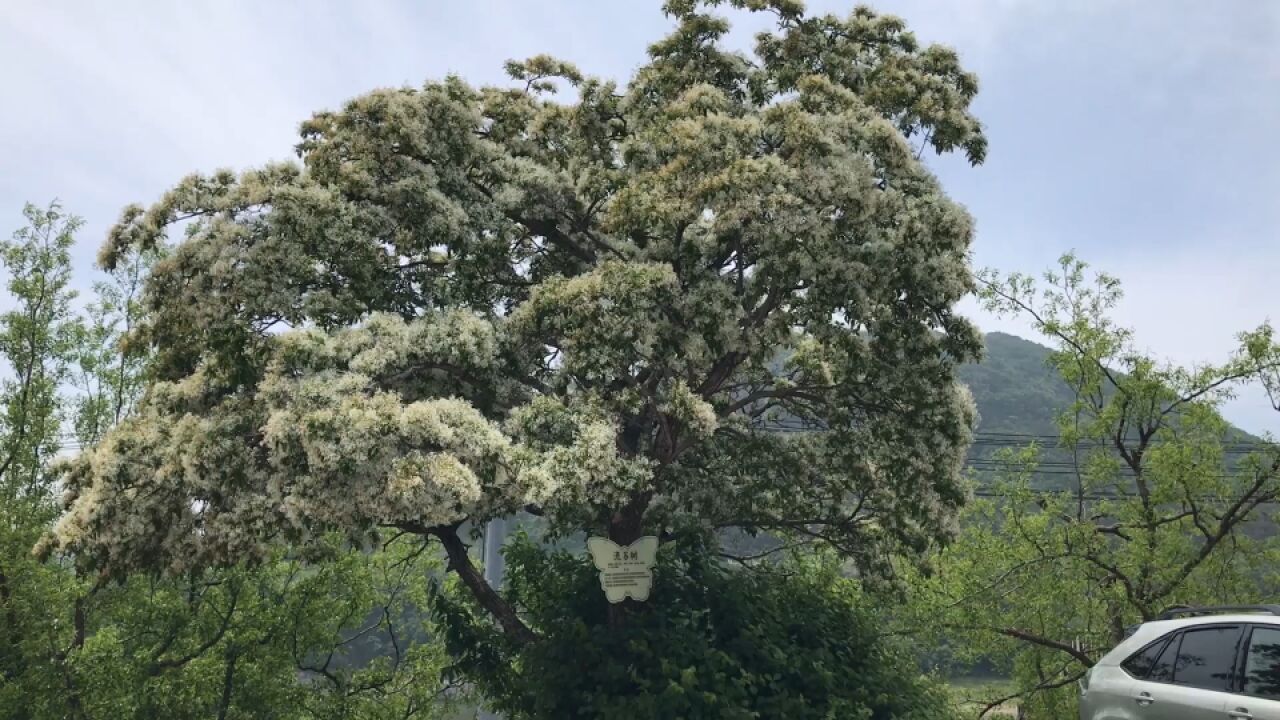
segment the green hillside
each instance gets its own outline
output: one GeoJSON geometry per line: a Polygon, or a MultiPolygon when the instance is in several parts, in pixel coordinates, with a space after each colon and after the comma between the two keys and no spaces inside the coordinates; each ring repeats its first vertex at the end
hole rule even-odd
{"type": "Polygon", "coordinates": [[[966,365],[960,369],[959,376],[971,389],[980,414],[978,432],[983,433],[1003,433],[1057,435],[1057,429],[1053,419],[1073,401],[1071,391],[1047,363],[1051,349],[1009,334],[994,332],[986,335],[986,354],[982,363],[966,365]]]}
{"type": "MultiPolygon", "coordinates": [[[[985,335],[986,353],[983,362],[961,366],[958,375],[971,389],[980,414],[978,431],[984,434],[999,433],[1049,435],[1058,434],[1054,419],[1069,406],[1073,398],[1070,390],[1048,363],[1052,349],[1007,333],[993,332],[985,335]]],[[[1236,440],[1257,440],[1257,437],[1237,428],[1232,428],[1229,437],[1236,440]]]]}

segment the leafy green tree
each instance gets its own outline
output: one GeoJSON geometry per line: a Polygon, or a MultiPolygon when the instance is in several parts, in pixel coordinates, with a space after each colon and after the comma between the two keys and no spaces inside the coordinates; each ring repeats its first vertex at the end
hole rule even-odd
{"type": "Polygon", "coordinates": [[[142,392],[148,354],[145,347],[129,343],[132,332],[142,321],[141,293],[143,282],[156,261],[163,256],[163,246],[144,251],[123,254],[109,271],[107,280],[94,283],[94,300],[85,309],[74,365],[71,370],[69,381],[76,394],[74,424],[76,440],[83,445],[90,445],[100,440],[107,430],[129,414],[142,392]]]}
{"type": "Polygon", "coordinates": [[[328,539],[313,549],[309,562],[279,553],[256,568],[212,569],[167,579],[132,577],[116,585],[97,574],[78,575],[65,557],[42,563],[32,557],[31,547],[58,514],[49,462],[64,444],[63,428],[72,424],[79,443],[90,444],[129,412],[139,393],[147,361],[146,349],[125,345],[126,334],[141,316],[136,293],[155,256],[124,256],[108,282],[98,284],[83,316],[73,308],[69,255],[80,220],[53,207],[25,209],[28,222],[2,249],[15,308],[0,318],[1,347],[13,380],[4,387],[6,471],[0,489],[0,718],[18,720],[269,717],[308,720],[324,718],[431,718],[444,716],[463,695],[440,681],[444,649],[425,635],[422,613],[430,574],[439,570],[435,558],[408,538],[393,539],[376,556],[328,539]]]}
{"type": "Polygon", "coordinates": [[[43,482],[42,468],[58,450],[62,417],[58,399],[59,389],[67,374],[74,351],[77,321],[71,305],[76,293],[69,288],[70,276],[69,254],[80,219],[64,214],[56,203],[43,210],[29,204],[23,209],[28,225],[15,233],[11,241],[0,243],[0,258],[8,273],[7,288],[16,306],[0,316],[0,351],[9,367],[0,398],[4,411],[0,432],[0,485],[7,500],[25,500],[35,513],[48,506],[48,487],[43,482]]]}
{"type": "MultiPolygon", "coordinates": [[[[336,530],[364,543],[385,532],[405,532],[438,540],[461,587],[516,647],[532,648],[548,632],[516,595],[504,596],[486,583],[468,552],[467,528],[522,509],[544,518],[552,538],[587,531],[626,545],[650,533],[679,546],[727,528],[804,538],[834,548],[868,581],[885,576],[895,555],[913,555],[952,535],[964,492],[961,470],[974,419],[971,399],[954,378],[955,365],[978,354],[981,339],[952,306],[975,287],[967,259],[973,223],[920,161],[926,149],[983,160],[987,142],[968,108],[978,86],[949,49],[920,45],[899,20],[859,8],[846,17],[808,16],[795,0],[735,0],[727,5],[774,14],[778,27],[759,36],[751,57],[721,47],[730,25],[700,2],[673,0],[664,6],[676,25],[624,88],[544,55],[506,66],[519,87],[472,87],[459,78],[370,93],[302,124],[301,163],[187,177],[150,208],[127,207],[101,257],[112,268],[123,254],[161,244],[170,225],[189,220],[186,236],[154,269],[144,292],[145,320],[137,335],[155,350],[154,379],[135,413],[67,468],[68,510],[41,550],[69,554],[83,567],[115,577],[142,567],[178,576],[210,566],[267,558],[283,543],[301,547],[336,530]],[[780,436],[766,427],[774,413],[785,413],[829,432],[780,436]],[[550,92],[568,85],[574,100],[557,103],[550,92]]],[[[600,632],[621,634],[675,600],[659,586],[649,604],[592,602],[610,618],[600,632]]]]}
{"type": "Polygon", "coordinates": [[[1280,366],[1280,350],[1268,326],[1242,336],[1241,350],[1226,363],[1185,368],[1158,362],[1135,348],[1130,331],[1115,325],[1109,316],[1121,294],[1118,281],[1104,274],[1091,275],[1084,263],[1069,255],[1039,284],[1023,275],[988,276],[983,295],[992,309],[1026,316],[1056,348],[1049,361],[1073,392],[1073,401],[1059,417],[1057,460],[1048,460],[1039,446],[1010,451],[1001,457],[1003,470],[982,479],[986,496],[967,508],[960,540],[937,556],[938,575],[920,583],[921,615],[911,621],[938,632],[963,658],[995,660],[1017,680],[1017,693],[1035,718],[1074,718],[1075,680],[1124,636],[1127,625],[1154,619],[1171,605],[1258,602],[1275,594],[1275,563],[1280,557],[1270,516],[1280,498],[1280,446],[1233,430],[1220,416],[1219,407],[1239,386],[1260,381],[1280,366]]]}
{"type": "Polygon", "coordinates": [[[404,538],[374,556],[333,542],[324,561],[283,558],[259,568],[210,571],[179,579],[132,578],[121,586],[88,587],[65,568],[42,566],[38,582],[28,578],[15,595],[27,606],[20,615],[31,641],[26,650],[29,670],[0,687],[0,718],[111,720],[127,718],[279,718],[288,720],[446,718],[466,695],[440,679],[445,660],[443,647],[427,637],[420,609],[426,606],[427,573],[439,566],[431,555],[404,538]],[[68,625],[73,616],[81,624],[74,630],[68,625]]]}
{"type": "Polygon", "coordinates": [[[62,416],[58,390],[72,362],[77,324],[72,308],[74,293],[70,288],[69,254],[80,219],[64,214],[56,203],[42,209],[28,204],[23,211],[28,224],[0,246],[0,257],[8,274],[7,288],[12,298],[13,308],[0,315],[0,354],[8,367],[0,391],[0,506],[4,512],[0,516],[0,680],[6,685],[27,671],[34,639],[25,619],[35,616],[27,613],[17,588],[39,574],[28,550],[57,512],[49,480],[43,471],[48,460],[59,451],[62,416]]]}
{"type": "MultiPolygon", "coordinates": [[[[375,556],[331,541],[324,561],[282,557],[263,567],[200,573],[181,579],[132,578],[124,587],[95,594],[86,641],[75,656],[71,671],[80,688],[84,718],[278,718],[292,720],[379,720],[447,717],[463,695],[439,679],[445,660],[441,644],[428,642],[420,609],[426,606],[427,574],[439,566],[431,555],[405,537],[375,556]]],[[[63,708],[53,705],[45,717],[62,717],[63,708]]]]}

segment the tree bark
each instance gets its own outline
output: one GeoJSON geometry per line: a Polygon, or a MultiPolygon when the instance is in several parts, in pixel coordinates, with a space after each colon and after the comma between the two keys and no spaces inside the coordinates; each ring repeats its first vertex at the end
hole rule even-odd
{"type": "Polygon", "coordinates": [[[235,668],[238,658],[236,652],[229,650],[226,657],[222,689],[219,703],[217,716],[218,720],[225,720],[230,707],[234,689],[235,668]]]}
{"type": "Polygon", "coordinates": [[[501,597],[482,577],[470,559],[467,546],[463,543],[455,527],[435,528],[431,532],[443,545],[449,560],[449,568],[458,574],[464,584],[476,599],[495,619],[508,635],[522,642],[530,642],[536,639],[536,635],[519,617],[514,608],[501,597]]]}
{"type": "MultiPolygon", "coordinates": [[[[609,525],[609,537],[615,543],[621,546],[631,545],[643,535],[643,515],[652,497],[652,493],[646,492],[634,496],[630,502],[611,517],[609,525]]],[[[629,599],[625,599],[620,603],[610,603],[608,610],[608,623],[610,628],[615,629],[622,627],[627,621],[628,616],[634,613],[641,604],[629,599]]]]}
{"type": "Polygon", "coordinates": [[[78,595],[75,600],[74,605],[73,626],[74,632],[73,643],[73,647],[78,650],[83,647],[86,639],[86,615],[84,607],[84,598],[78,595]]]}

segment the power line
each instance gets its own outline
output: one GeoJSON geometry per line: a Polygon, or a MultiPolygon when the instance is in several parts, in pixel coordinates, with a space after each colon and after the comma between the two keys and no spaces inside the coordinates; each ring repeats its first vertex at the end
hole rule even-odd
{"type": "MultiPolygon", "coordinates": [[[[973,445],[986,446],[995,445],[1022,446],[1031,442],[1053,443],[1056,447],[1061,447],[1062,435],[1003,432],[980,432],[974,433],[973,445]]],[[[749,426],[753,429],[769,432],[794,433],[804,433],[827,432],[830,428],[820,427],[793,422],[780,422],[778,423],[761,423],[749,426]]],[[[1224,440],[1214,443],[1220,447],[1239,450],[1250,450],[1276,448],[1278,443],[1262,440],[1224,440]]],[[[1089,438],[1081,438],[1071,445],[1083,447],[1113,447],[1112,441],[1089,438]]],[[[1156,447],[1162,443],[1153,443],[1156,447]]]]}

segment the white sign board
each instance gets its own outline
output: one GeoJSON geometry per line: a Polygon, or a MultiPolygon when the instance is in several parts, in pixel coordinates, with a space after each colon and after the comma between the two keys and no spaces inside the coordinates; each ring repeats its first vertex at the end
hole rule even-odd
{"type": "Polygon", "coordinates": [[[628,596],[637,601],[648,600],[653,581],[652,569],[655,564],[659,538],[652,536],[644,536],[627,546],[619,546],[610,539],[601,537],[590,537],[586,542],[594,563],[600,574],[600,581],[608,602],[617,604],[628,596]]]}

